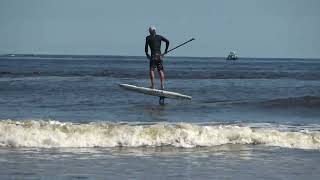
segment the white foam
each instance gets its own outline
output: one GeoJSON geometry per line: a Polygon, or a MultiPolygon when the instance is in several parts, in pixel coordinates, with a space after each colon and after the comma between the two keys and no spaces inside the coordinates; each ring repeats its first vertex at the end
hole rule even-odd
{"type": "Polygon", "coordinates": [[[254,128],[249,126],[229,125],[200,125],[184,123],[173,124],[167,123],[145,124],[136,124],[98,123],[81,124],[65,123],[57,121],[20,121],[2,120],[0,123],[0,146],[5,147],[40,147],[44,148],[57,147],[110,147],[125,146],[129,147],[152,146],[170,146],[190,148],[198,146],[214,146],[228,144],[262,144],[268,146],[277,146],[290,148],[309,149],[320,149],[320,132],[316,131],[297,131],[297,132],[278,130],[268,126],[264,128],[254,128]]]}

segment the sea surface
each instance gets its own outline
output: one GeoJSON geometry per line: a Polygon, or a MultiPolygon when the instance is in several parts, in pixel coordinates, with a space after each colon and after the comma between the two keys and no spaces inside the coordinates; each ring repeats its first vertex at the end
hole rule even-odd
{"type": "MultiPolygon", "coordinates": [[[[120,88],[118,83],[124,83],[148,87],[150,84],[148,74],[148,60],[144,57],[114,56],[44,56],[0,56],[0,179],[179,179],[239,179],[243,180],[260,179],[307,180],[320,178],[320,60],[312,59],[241,58],[236,61],[227,61],[223,58],[165,57],[164,62],[167,90],[192,96],[192,100],[183,100],[165,99],[165,105],[159,105],[156,97],[130,92],[120,88]]],[[[158,73],[155,87],[159,87],[158,73]]]]}

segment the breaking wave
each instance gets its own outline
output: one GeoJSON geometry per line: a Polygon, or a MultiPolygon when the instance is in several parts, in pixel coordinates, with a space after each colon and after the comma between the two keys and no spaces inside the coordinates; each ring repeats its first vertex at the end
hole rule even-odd
{"type": "Polygon", "coordinates": [[[315,130],[304,128],[277,128],[274,126],[267,125],[260,126],[240,125],[232,124],[234,125],[210,124],[204,125],[184,123],[176,123],[178,124],[168,123],[145,124],[139,123],[101,123],[76,124],[69,122],[64,123],[57,121],[22,121],[2,120],[0,123],[0,147],[39,147],[43,148],[60,147],[120,147],[118,146],[132,147],[151,146],[149,147],[165,146],[169,146],[189,148],[204,146],[208,147],[228,144],[261,145],[303,149],[320,149],[320,133],[319,128],[315,130]]]}

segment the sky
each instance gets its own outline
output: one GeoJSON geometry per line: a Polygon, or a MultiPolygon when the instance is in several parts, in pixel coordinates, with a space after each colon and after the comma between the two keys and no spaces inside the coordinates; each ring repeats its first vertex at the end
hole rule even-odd
{"type": "Polygon", "coordinates": [[[0,0],[0,54],[17,53],[97,55],[118,55],[143,56],[145,39],[148,34],[148,26],[155,25],[158,33],[170,40],[170,46],[173,47],[191,38],[195,38],[196,40],[172,52],[170,56],[215,57],[227,56],[230,51],[234,51],[241,57],[310,58],[320,58],[320,0],[163,0],[159,1],[149,0],[0,0]]]}

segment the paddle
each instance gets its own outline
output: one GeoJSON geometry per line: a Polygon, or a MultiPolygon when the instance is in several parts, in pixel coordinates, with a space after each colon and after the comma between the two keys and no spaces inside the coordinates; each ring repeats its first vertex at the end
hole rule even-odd
{"type": "Polygon", "coordinates": [[[171,51],[172,51],[190,42],[196,39],[192,38],[191,39],[173,48],[167,51],[166,53],[162,54],[162,56],[163,56],[171,51]]]}

